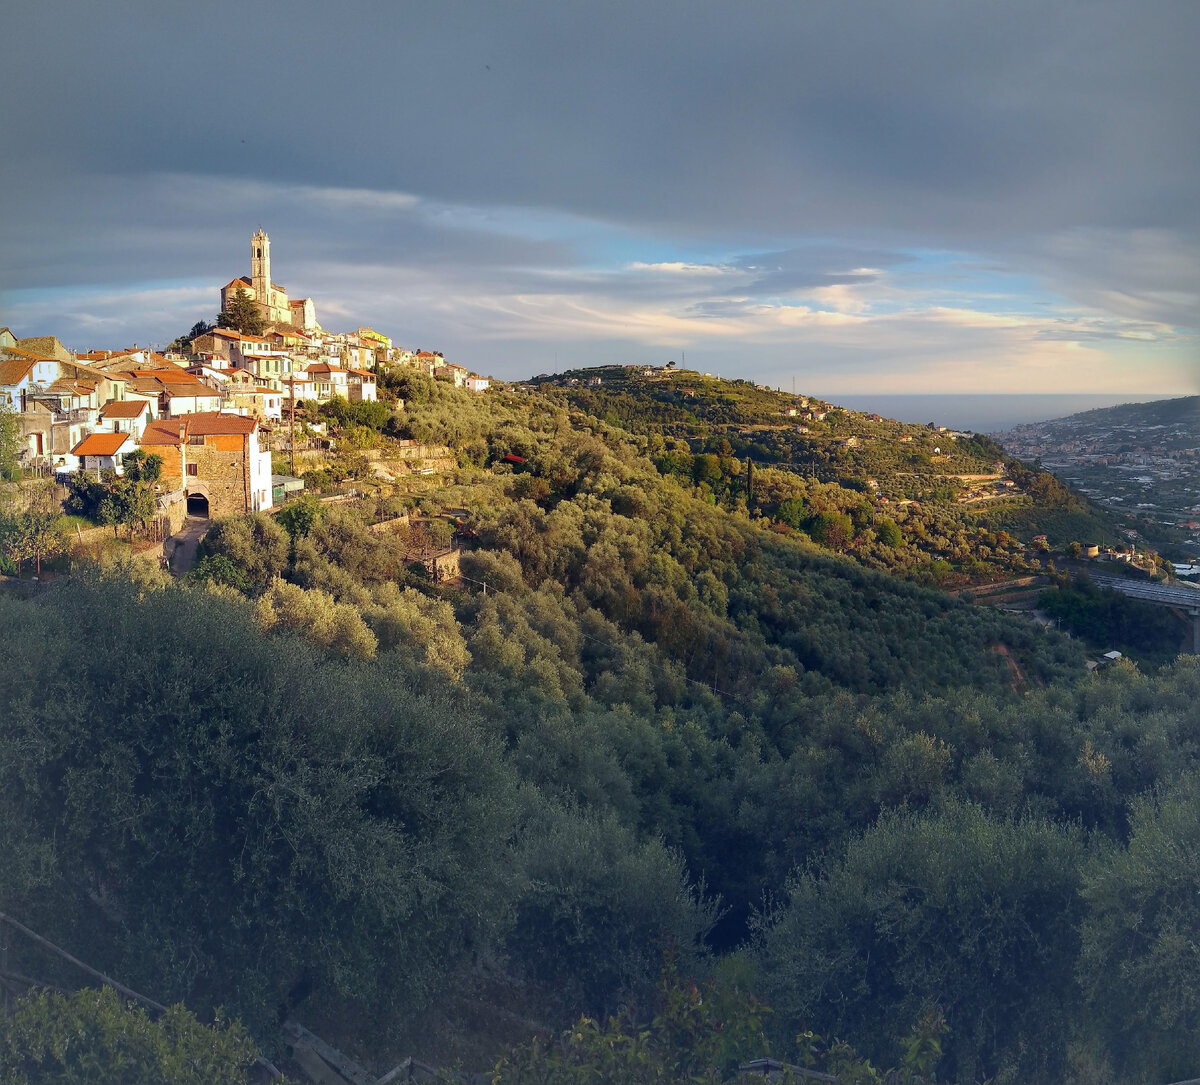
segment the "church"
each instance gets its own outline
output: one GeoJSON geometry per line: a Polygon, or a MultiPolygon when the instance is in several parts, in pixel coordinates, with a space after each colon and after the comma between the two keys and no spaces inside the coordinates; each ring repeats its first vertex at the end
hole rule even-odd
{"type": "Polygon", "coordinates": [[[251,275],[237,277],[221,288],[221,311],[225,311],[238,290],[244,290],[254,300],[268,325],[277,324],[299,328],[307,332],[320,331],[315,312],[315,304],[311,298],[290,300],[285,289],[271,280],[270,243],[268,235],[260,228],[253,236],[251,244],[251,275]]]}

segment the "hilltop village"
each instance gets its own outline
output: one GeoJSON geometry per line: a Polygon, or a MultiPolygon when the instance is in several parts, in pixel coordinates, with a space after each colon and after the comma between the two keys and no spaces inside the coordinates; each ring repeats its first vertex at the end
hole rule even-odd
{"type": "Polygon", "coordinates": [[[220,287],[220,313],[215,323],[197,322],[190,335],[161,352],[145,348],[69,350],[54,336],[17,337],[10,328],[0,328],[0,405],[15,413],[17,430],[12,444],[17,466],[64,479],[75,471],[123,474],[125,458],[141,451],[161,458],[159,511],[179,503],[181,512],[204,517],[269,510],[296,481],[272,470],[271,451],[295,453],[294,441],[308,450],[325,435],[318,409],[336,398],[351,404],[376,403],[378,378],[386,371],[410,370],[476,393],[486,390],[490,381],[446,360],[440,352],[399,348],[389,337],[369,327],[334,334],[320,327],[313,298],[294,300],[272,279],[270,238],[260,229],[251,240],[251,270],[220,287]]]}

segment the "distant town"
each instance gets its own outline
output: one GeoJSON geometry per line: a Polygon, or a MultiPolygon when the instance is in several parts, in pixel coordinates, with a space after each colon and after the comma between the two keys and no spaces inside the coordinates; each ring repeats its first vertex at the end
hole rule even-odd
{"type": "Polygon", "coordinates": [[[1130,404],[1082,413],[1065,418],[1023,425],[995,436],[1010,453],[1054,473],[1095,503],[1139,522],[1143,534],[1170,543],[1192,557],[1193,565],[1175,567],[1183,575],[1196,572],[1195,563],[1200,560],[1200,397],[1195,396],[1143,404],[1130,404]]]}

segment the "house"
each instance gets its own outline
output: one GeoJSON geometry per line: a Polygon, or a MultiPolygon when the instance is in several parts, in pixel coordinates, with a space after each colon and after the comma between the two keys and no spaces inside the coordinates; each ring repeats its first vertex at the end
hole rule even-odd
{"type": "Polygon", "coordinates": [[[102,370],[78,362],[60,363],[60,377],[72,378],[77,385],[91,387],[95,393],[95,401],[98,406],[112,400],[123,400],[126,396],[128,380],[123,372],[102,370]]]}
{"type": "Polygon", "coordinates": [[[259,386],[233,388],[229,398],[230,406],[236,411],[250,414],[262,420],[281,420],[283,399],[285,393],[277,389],[259,386]]]}
{"type": "Polygon", "coordinates": [[[128,374],[127,399],[143,399],[155,403],[159,417],[176,417],[182,414],[219,410],[221,405],[221,393],[195,375],[171,367],[167,369],[136,370],[128,374]]]}
{"type": "Polygon", "coordinates": [[[361,341],[375,350],[389,350],[392,345],[391,338],[369,327],[361,327],[357,329],[356,334],[361,341]]]}
{"type": "Polygon", "coordinates": [[[422,549],[409,551],[406,555],[406,562],[419,562],[424,568],[430,580],[437,584],[457,579],[460,575],[461,550],[457,548],[440,548],[432,550],[422,549]]]}
{"type": "Polygon", "coordinates": [[[373,348],[360,344],[347,344],[340,353],[339,362],[347,369],[366,369],[375,364],[375,353],[373,348]]]}
{"type": "Polygon", "coordinates": [[[260,446],[261,429],[256,418],[216,411],[194,413],[175,419],[160,419],[147,425],[140,443],[142,448],[163,458],[162,475],[165,486],[184,489],[189,515],[208,517],[236,515],[272,508],[273,500],[270,450],[260,446]]]}
{"type": "Polygon", "coordinates": [[[36,358],[14,348],[0,349],[0,394],[0,404],[22,412],[26,410],[27,398],[31,391],[39,390],[58,377],[57,363],[53,360],[36,358]]]}
{"type": "Polygon", "coordinates": [[[306,372],[295,373],[292,377],[285,378],[282,382],[283,388],[283,395],[290,405],[293,401],[315,401],[317,397],[317,387],[314,381],[310,380],[306,372]]]}
{"type": "Polygon", "coordinates": [[[109,429],[114,433],[127,433],[136,441],[140,438],[145,426],[155,417],[152,405],[147,400],[138,400],[111,401],[100,408],[98,423],[102,430],[109,429]]]}
{"type": "Polygon", "coordinates": [[[210,386],[197,379],[194,383],[174,383],[164,384],[159,399],[162,416],[174,418],[184,414],[213,411],[218,411],[221,406],[221,394],[210,386]]]}
{"type": "Polygon", "coordinates": [[[212,360],[219,358],[231,364],[235,345],[240,343],[242,333],[228,329],[215,328],[209,332],[196,337],[192,342],[192,349],[194,354],[201,359],[212,360]]]}
{"type": "Polygon", "coordinates": [[[449,377],[456,388],[462,388],[469,374],[469,372],[466,367],[455,364],[446,363],[437,370],[439,377],[449,377]]]}
{"type": "Polygon", "coordinates": [[[307,376],[315,390],[313,397],[319,402],[324,402],[335,396],[349,399],[349,371],[338,366],[321,362],[308,367],[307,376]]]}
{"type": "Polygon", "coordinates": [[[80,469],[86,472],[95,472],[98,478],[101,470],[112,470],[119,474],[124,473],[121,458],[126,452],[132,452],[136,446],[135,440],[129,433],[121,432],[110,433],[96,432],[85,437],[71,449],[71,453],[78,461],[80,469]]]}
{"type": "Polygon", "coordinates": [[[71,450],[85,437],[98,427],[99,398],[95,384],[66,377],[60,377],[49,384],[27,393],[24,433],[38,449],[37,454],[52,456],[56,468],[72,470],[78,465],[71,450]]]}
{"type": "Polygon", "coordinates": [[[223,394],[230,384],[232,379],[232,371],[225,361],[218,359],[213,361],[196,363],[188,367],[186,372],[223,394]]]}
{"type": "Polygon", "coordinates": [[[290,375],[294,368],[292,356],[286,351],[276,349],[263,337],[243,335],[241,341],[233,346],[232,361],[235,366],[252,375],[258,384],[267,384],[273,387],[281,386],[283,378],[290,375]]]}
{"type": "Polygon", "coordinates": [[[480,393],[489,388],[489,379],[476,376],[466,377],[464,384],[467,389],[473,392],[480,393]]]}
{"type": "Polygon", "coordinates": [[[377,391],[375,374],[365,369],[349,369],[347,379],[349,400],[357,402],[377,402],[377,391]]]}
{"type": "Polygon", "coordinates": [[[75,360],[95,370],[103,372],[135,370],[160,367],[165,364],[176,364],[167,362],[165,355],[155,355],[147,351],[135,349],[126,351],[93,350],[75,355],[75,360]],[[152,362],[152,358],[162,359],[159,363],[152,362]]]}

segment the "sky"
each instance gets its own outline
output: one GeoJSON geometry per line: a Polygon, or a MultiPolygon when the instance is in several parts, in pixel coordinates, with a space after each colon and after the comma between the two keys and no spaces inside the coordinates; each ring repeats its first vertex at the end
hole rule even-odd
{"type": "Polygon", "coordinates": [[[19,335],[57,334],[73,350],[165,343],[219,309],[218,287],[249,269],[250,237],[261,225],[271,237],[273,277],[294,297],[313,296],[321,324],[336,332],[370,324],[406,347],[434,350],[483,374],[514,379],[588,364],[667,363],[819,394],[974,393],[1196,394],[1200,387],[1200,5],[1191,0],[1074,0],[962,3],[955,0],[613,0],[609,2],[207,2],[41,0],[5,10],[5,104],[0,107],[0,321],[19,335]]]}

